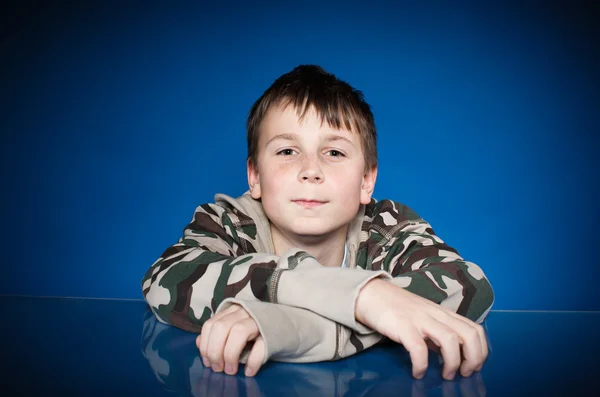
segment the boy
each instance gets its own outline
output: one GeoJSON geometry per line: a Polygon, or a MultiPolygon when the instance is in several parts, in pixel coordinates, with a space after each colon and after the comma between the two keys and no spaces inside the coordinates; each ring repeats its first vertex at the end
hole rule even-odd
{"type": "Polygon", "coordinates": [[[238,363],[245,363],[245,374],[252,377],[266,361],[305,362],[342,359],[372,346],[386,338],[402,344],[411,356],[413,377],[422,379],[428,364],[428,347],[441,352],[444,359],[443,378],[452,380],[458,370],[464,377],[480,370],[489,352],[481,323],[493,305],[493,290],[479,266],[465,260],[435,234],[431,226],[408,207],[389,200],[377,201],[371,197],[377,176],[376,130],[373,115],[361,92],[315,65],[302,65],[279,77],[252,106],[247,123],[248,156],[247,171],[249,190],[238,199],[217,193],[214,204],[199,205],[179,242],[168,248],[150,268],[141,282],[144,296],[159,321],[199,334],[196,342],[205,365],[228,374],[238,373],[238,363]]]}

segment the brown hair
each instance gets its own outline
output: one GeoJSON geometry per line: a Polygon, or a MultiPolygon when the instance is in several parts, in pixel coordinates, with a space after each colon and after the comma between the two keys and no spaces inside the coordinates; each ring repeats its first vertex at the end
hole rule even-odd
{"type": "Polygon", "coordinates": [[[326,121],[331,128],[355,131],[360,135],[362,148],[364,153],[366,170],[371,170],[377,166],[376,130],[373,116],[369,104],[365,101],[363,93],[316,65],[300,65],[278,78],[274,82],[252,106],[247,121],[248,160],[255,166],[257,165],[258,143],[260,135],[259,127],[267,112],[271,107],[279,105],[286,106],[292,104],[297,111],[298,117],[302,120],[308,109],[314,107],[322,122],[326,121]]]}

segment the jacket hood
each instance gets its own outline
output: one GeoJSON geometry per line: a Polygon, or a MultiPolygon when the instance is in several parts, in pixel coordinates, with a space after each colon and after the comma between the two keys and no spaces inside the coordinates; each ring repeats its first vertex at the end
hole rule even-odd
{"type": "MultiPolygon", "coordinates": [[[[266,253],[275,254],[275,249],[273,244],[270,226],[270,222],[264,211],[261,201],[252,198],[249,190],[242,195],[236,198],[230,196],[225,194],[215,194],[214,199],[216,204],[227,207],[231,206],[246,215],[253,219],[257,230],[257,236],[256,247],[257,251],[266,253]]],[[[366,206],[361,204],[356,216],[350,223],[347,234],[346,243],[348,247],[347,266],[353,268],[356,266],[356,256],[360,241],[360,235],[366,206]]]]}

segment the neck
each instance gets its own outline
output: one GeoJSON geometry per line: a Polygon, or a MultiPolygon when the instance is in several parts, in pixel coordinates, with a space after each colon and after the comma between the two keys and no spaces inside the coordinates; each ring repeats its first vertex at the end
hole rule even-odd
{"type": "Polygon", "coordinates": [[[347,226],[333,232],[330,235],[317,237],[311,236],[306,237],[302,236],[291,236],[283,233],[271,224],[271,232],[276,255],[282,255],[291,248],[296,248],[305,251],[314,257],[321,265],[331,267],[340,267],[344,257],[346,237],[348,228],[347,226]]]}

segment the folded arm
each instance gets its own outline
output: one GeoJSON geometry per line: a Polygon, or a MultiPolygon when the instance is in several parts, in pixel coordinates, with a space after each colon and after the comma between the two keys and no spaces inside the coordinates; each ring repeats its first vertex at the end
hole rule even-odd
{"type": "Polygon", "coordinates": [[[370,281],[360,292],[355,305],[355,316],[359,322],[403,345],[409,351],[413,365],[413,375],[418,378],[422,377],[428,365],[427,358],[428,347],[441,352],[445,361],[443,374],[446,379],[453,379],[459,369],[464,377],[480,370],[487,357],[488,352],[486,336],[481,325],[492,306],[494,296],[490,284],[479,266],[464,260],[457,251],[443,242],[433,231],[432,227],[407,207],[397,203],[389,205],[384,213],[374,215],[373,230],[382,237],[369,240],[385,242],[369,248],[365,266],[372,269],[385,269],[393,279],[370,281]]]}
{"type": "MultiPolygon", "coordinates": [[[[234,332],[235,327],[239,331],[245,328],[252,329],[246,320],[239,321],[237,325],[221,315],[231,311],[231,307],[239,304],[254,321],[261,337],[262,361],[259,366],[254,360],[253,367],[258,367],[269,360],[285,362],[312,362],[336,360],[355,354],[383,340],[383,336],[374,332],[367,335],[357,335],[355,331],[309,310],[278,304],[256,301],[246,301],[230,298],[222,302],[215,314],[207,331],[209,333],[218,326],[221,332],[229,335],[220,335],[220,339],[225,339],[228,343],[244,345],[247,340],[255,339],[257,335],[243,332],[234,332]],[[222,324],[216,324],[220,319],[222,324]]],[[[236,368],[238,359],[240,363],[250,362],[250,358],[256,345],[245,349],[238,355],[228,357],[222,343],[210,360],[211,365],[217,362],[217,368],[222,369],[224,365],[230,364],[230,368],[236,368]]],[[[209,353],[208,341],[199,338],[206,337],[212,342],[214,337],[201,334],[198,338],[206,344],[199,349],[209,353]]],[[[240,320],[246,317],[240,316],[240,320]]]]}
{"type": "MultiPolygon", "coordinates": [[[[185,330],[199,333],[205,321],[211,317],[217,308],[226,298],[273,303],[287,303],[291,306],[306,306],[307,291],[324,288],[334,280],[337,288],[331,294],[339,293],[339,300],[345,302],[355,299],[359,289],[369,280],[384,275],[385,271],[356,273],[350,269],[335,269],[322,267],[314,258],[303,251],[292,249],[281,256],[255,252],[256,227],[250,218],[241,213],[213,204],[205,204],[196,209],[193,220],[184,230],[184,234],[177,243],[167,249],[148,270],[142,280],[143,295],[158,320],[185,330]],[[344,276],[338,276],[341,270],[344,276]]],[[[353,307],[345,303],[343,318],[346,322],[355,323],[353,307]]],[[[328,313],[321,301],[318,306],[313,299],[309,305],[317,306],[315,312],[322,314],[328,313]]]]}
{"type": "Polygon", "coordinates": [[[483,322],[494,302],[494,295],[491,285],[480,267],[474,263],[464,260],[455,249],[447,245],[435,234],[428,223],[423,222],[407,225],[395,238],[394,245],[405,247],[397,258],[391,258],[382,267],[392,275],[392,283],[426,299],[439,304],[471,320],[479,323],[483,322]]]}

